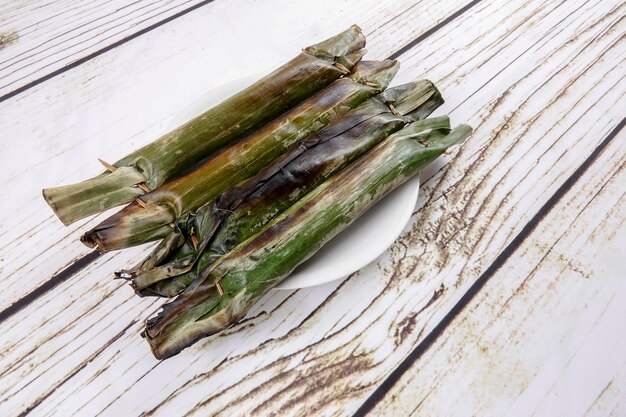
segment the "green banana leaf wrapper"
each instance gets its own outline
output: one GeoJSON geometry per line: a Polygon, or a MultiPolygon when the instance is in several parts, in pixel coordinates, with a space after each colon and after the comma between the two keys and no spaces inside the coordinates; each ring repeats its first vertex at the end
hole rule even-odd
{"type": "Polygon", "coordinates": [[[344,229],[389,192],[417,173],[453,145],[465,139],[472,132],[469,126],[461,125],[451,131],[448,117],[438,117],[415,122],[389,137],[355,162],[329,179],[273,220],[259,233],[243,242],[230,252],[214,261],[198,275],[197,279],[173,301],[166,304],[156,316],[147,320],[144,334],[156,358],[164,359],[176,354],[200,339],[225,329],[240,320],[254,303],[275,285],[288,276],[295,268],[314,254],[327,242],[344,229]]]}
{"type": "Polygon", "coordinates": [[[354,25],[347,30],[318,44],[307,47],[297,56],[265,77],[185,124],[109,166],[107,172],[79,183],[43,190],[44,198],[62,222],[67,225],[83,218],[122,204],[128,203],[148,190],[152,190],[190,169],[216,150],[252,132],[321,90],[348,73],[364,54],[365,37],[358,26],[354,25]]]}
{"type": "Polygon", "coordinates": [[[337,80],[328,87],[240,141],[218,151],[193,170],[136,199],[126,207],[101,223],[80,238],[88,247],[95,247],[102,252],[128,247],[164,238],[168,235],[177,219],[216,199],[220,194],[250,178],[281,156],[294,144],[325,127],[362,103],[385,89],[398,70],[399,64],[393,60],[378,61],[362,61],[357,64],[350,75],[337,80]]]}
{"type": "Polygon", "coordinates": [[[167,238],[142,262],[133,268],[115,273],[119,277],[129,279],[138,294],[168,297],[174,297],[190,284],[200,271],[215,259],[227,253],[238,244],[260,231],[266,224],[335,173],[342,169],[391,134],[414,121],[423,119],[443,103],[443,98],[432,82],[424,80],[414,82],[391,88],[375,96],[328,127],[296,144],[284,155],[247,182],[228,191],[214,202],[204,206],[177,225],[167,238]]]}

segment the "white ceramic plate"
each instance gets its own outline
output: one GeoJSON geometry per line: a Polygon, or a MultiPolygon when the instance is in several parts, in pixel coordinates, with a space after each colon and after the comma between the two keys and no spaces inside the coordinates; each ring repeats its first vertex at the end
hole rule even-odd
{"type": "MultiPolygon", "coordinates": [[[[274,288],[289,290],[319,285],[342,278],[360,269],[376,259],[396,240],[409,220],[416,204],[419,188],[419,175],[415,177],[393,191],[341,233],[325,245],[321,250],[295,270],[292,275],[274,288]]],[[[236,80],[205,93],[176,115],[169,128],[175,128],[259,79],[263,75],[256,75],[236,80]]]]}

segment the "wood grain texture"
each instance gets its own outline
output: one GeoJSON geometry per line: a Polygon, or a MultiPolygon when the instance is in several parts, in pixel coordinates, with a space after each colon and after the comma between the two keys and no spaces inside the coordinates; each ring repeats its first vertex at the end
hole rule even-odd
{"type": "MultiPolygon", "coordinates": [[[[283,28],[289,28],[280,38],[281,43],[291,46],[298,45],[288,36],[302,36],[324,30],[325,26],[349,14],[353,18],[348,24],[358,21],[366,24],[369,16],[379,16],[368,29],[374,31],[383,29],[401,13],[410,23],[418,19],[430,23],[432,19],[444,19],[446,12],[453,11],[467,2],[457,0],[431,3],[425,9],[423,1],[408,0],[394,1],[393,5],[367,0],[357,5],[325,1],[313,3],[273,1],[260,5],[253,1],[221,2],[214,4],[214,0],[182,0],[154,1],[140,0],[125,2],[120,0],[101,2],[90,0],[69,0],[53,2],[43,0],[28,3],[9,2],[5,6],[6,13],[0,13],[0,39],[5,40],[0,43],[0,101],[13,96],[141,36],[162,26],[170,21],[202,8],[201,15],[221,18],[222,24],[213,25],[209,18],[204,33],[209,35],[200,41],[200,45],[215,41],[224,42],[229,46],[236,46],[232,39],[224,39],[222,35],[237,36],[253,33],[260,35],[265,31],[274,32],[283,28]],[[292,19],[302,19],[303,15],[316,25],[293,25],[292,19]],[[258,30],[267,20],[278,21],[272,28],[258,30]]],[[[389,27],[389,31],[401,34],[396,41],[403,42],[402,35],[418,34],[424,30],[418,22],[409,28],[389,27]]],[[[244,36],[242,44],[250,41],[250,36],[244,36]]],[[[170,46],[173,41],[169,40],[163,46],[170,46]]]]}
{"type": "Polygon", "coordinates": [[[178,14],[183,13],[207,2],[199,0],[149,1],[143,0],[129,2],[120,0],[101,2],[91,0],[71,1],[35,1],[21,7],[9,4],[4,7],[12,12],[0,13],[0,23],[3,33],[12,35],[13,41],[0,48],[0,97],[5,97],[15,91],[42,81],[51,75],[60,72],[85,57],[94,56],[155,26],[178,14]]]}
{"type": "Polygon", "coordinates": [[[78,242],[81,232],[96,224],[110,213],[64,228],[41,198],[41,188],[83,180],[101,171],[97,158],[113,161],[165,133],[170,120],[193,99],[223,84],[279,66],[299,52],[303,46],[334,34],[357,21],[368,35],[369,58],[384,57],[432,27],[466,2],[440,0],[432,11],[421,13],[420,3],[414,1],[398,2],[396,7],[390,8],[374,0],[358,3],[363,7],[347,8],[330,0],[304,6],[275,0],[261,4],[251,1],[236,6],[228,2],[216,2],[177,19],[76,68],[0,104],[0,123],[3,139],[0,143],[0,153],[6,162],[0,166],[3,191],[12,195],[13,199],[0,201],[0,213],[11,213],[11,219],[4,215],[0,220],[0,291],[0,312],[91,251],[78,242]],[[291,16],[308,16],[307,23],[294,27],[291,16]],[[267,25],[259,16],[273,14],[277,24],[267,25]],[[322,10],[330,14],[319,21],[322,10]]]}
{"type": "Polygon", "coordinates": [[[413,365],[369,414],[373,416],[550,416],[625,415],[626,404],[620,402],[626,389],[622,375],[626,366],[626,333],[622,331],[626,308],[626,283],[624,279],[623,259],[626,255],[626,194],[623,185],[626,180],[626,130],[623,130],[598,157],[595,162],[538,224],[535,233],[520,246],[515,253],[489,280],[475,298],[449,326],[447,331],[413,365]]]}
{"type": "MultiPolygon", "coordinates": [[[[348,415],[355,411],[396,366],[423,340],[552,195],[620,121],[626,101],[624,86],[624,6],[617,1],[512,1],[505,7],[495,0],[481,2],[399,57],[404,64],[398,83],[425,75],[437,82],[448,102],[441,112],[450,112],[455,121],[467,121],[478,129],[470,140],[453,153],[452,163],[436,165],[426,177],[415,216],[403,235],[380,259],[344,281],[306,290],[270,293],[249,314],[245,321],[165,362],[157,363],[137,335],[142,319],[157,306],[153,301],[136,299],[130,289],[110,280],[110,271],[129,264],[143,249],[101,257],[1,324],[3,336],[0,352],[0,409],[12,414],[48,415],[348,415]]],[[[183,80],[203,78],[185,63],[202,61],[192,49],[158,57],[164,61],[143,79],[129,79],[118,89],[112,89],[116,62],[130,62],[123,70],[140,68],[132,58],[139,50],[131,43],[110,52],[115,61],[106,62],[104,54],[93,68],[96,77],[75,95],[69,85],[86,80],[88,63],[14,98],[17,114],[41,105],[42,97],[55,104],[50,119],[69,124],[54,128],[58,134],[67,133],[68,143],[56,141],[57,160],[50,157],[54,148],[28,155],[28,167],[9,184],[20,199],[18,230],[1,236],[16,257],[11,272],[21,262],[30,268],[1,281],[6,305],[50,277],[41,273],[63,267],[71,257],[85,253],[69,246],[56,252],[55,240],[70,245],[65,231],[56,229],[33,195],[22,191],[27,177],[44,176],[52,182],[66,182],[91,172],[91,162],[79,158],[104,137],[119,138],[98,151],[114,154],[155,134],[172,112],[159,103],[150,87],[161,82],[174,107],[193,97],[194,85],[183,80]],[[60,97],[88,106],[82,116],[93,130],[84,134],[64,116],[60,97]],[[126,100],[134,106],[143,103],[142,123],[115,107],[126,100]],[[104,109],[95,105],[105,93],[113,102],[104,105],[111,118],[104,123],[97,117],[104,109]],[[42,234],[44,258],[25,259],[42,234]],[[70,174],[60,160],[81,160],[70,174]],[[163,74],[176,74],[181,67],[180,78],[163,82],[163,74]],[[19,237],[31,227],[38,239],[19,237]],[[140,100],[132,94],[142,91],[147,95],[140,100]]],[[[396,41],[404,26],[413,28],[416,20],[404,22],[407,12],[370,35],[376,56],[393,54],[392,46],[409,43],[396,41]]],[[[189,23],[205,8],[172,22],[170,29],[192,37],[201,25],[189,23]]],[[[40,127],[12,122],[16,135],[38,129],[35,142],[51,139],[40,127]]],[[[233,78],[255,67],[243,59],[233,67],[233,78]]],[[[614,407],[610,389],[602,406],[614,407]]],[[[368,17],[372,23],[382,20],[380,14],[368,17]]],[[[156,63],[149,52],[141,60],[156,63]]],[[[371,13],[383,10],[374,4],[371,13]]]]}
{"type": "Polygon", "coordinates": [[[617,371],[614,377],[603,387],[601,391],[594,400],[592,404],[586,411],[584,417],[619,417],[625,414],[626,406],[626,364],[623,364],[617,371]]]}

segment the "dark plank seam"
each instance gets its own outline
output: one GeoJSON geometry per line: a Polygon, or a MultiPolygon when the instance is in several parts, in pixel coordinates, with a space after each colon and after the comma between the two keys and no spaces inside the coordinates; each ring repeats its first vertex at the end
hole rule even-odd
{"type": "Polygon", "coordinates": [[[625,117],[607,136],[540,209],[524,227],[521,231],[484,272],[438,324],[390,374],[356,411],[353,417],[364,416],[380,402],[402,376],[434,343],[452,321],[476,295],[491,277],[502,267],[540,223],[589,168],[612,141],[622,130],[626,125],[625,117]]]}
{"type": "Polygon", "coordinates": [[[61,74],[82,64],[119,46],[159,27],[189,13],[214,1],[215,0],[205,0],[201,2],[177,13],[169,17],[149,26],[134,33],[109,45],[54,71],[30,82],[10,92],[0,96],[0,103],[13,97],[33,87],[61,74]]]}
{"type": "Polygon", "coordinates": [[[50,391],[36,400],[23,411],[18,417],[23,417],[27,415],[42,403],[47,398],[84,368],[103,351],[109,346],[125,334],[125,332],[138,322],[134,320],[118,333],[93,354],[81,363],[80,366],[73,370],[71,374],[67,376],[57,385],[50,391]]]}
{"type": "Polygon", "coordinates": [[[13,315],[17,313],[43,295],[85,268],[97,259],[101,255],[96,250],[86,255],[77,259],[67,267],[58,273],[54,275],[47,281],[23,297],[19,299],[8,307],[0,312],[0,324],[13,315]]]}
{"type": "Polygon", "coordinates": [[[434,26],[417,37],[410,42],[393,53],[387,59],[395,59],[414,47],[423,41],[437,32],[442,28],[450,23],[482,1],[483,0],[473,0],[458,10],[447,17],[439,23],[434,26]]]}
{"type": "MultiPolygon", "coordinates": [[[[146,33],[199,8],[213,2],[215,0],[206,0],[145,28],[88,55],[75,61],[44,76],[30,82],[10,92],[0,96],[0,102],[7,100],[33,87],[84,63],[146,33]]],[[[388,59],[395,59],[438,31],[445,26],[476,5],[483,0],[473,0],[413,40],[390,55],[388,59]]]]}

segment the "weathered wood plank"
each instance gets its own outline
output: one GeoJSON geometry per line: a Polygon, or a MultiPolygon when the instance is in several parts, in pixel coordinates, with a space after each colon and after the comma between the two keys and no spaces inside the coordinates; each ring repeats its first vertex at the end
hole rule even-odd
{"type": "Polygon", "coordinates": [[[25,7],[17,8],[13,5],[6,14],[1,14],[0,23],[5,33],[11,33],[16,40],[0,50],[0,97],[4,97],[63,69],[84,58],[100,52],[180,13],[207,2],[200,0],[148,1],[143,0],[131,2],[119,1],[95,2],[91,0],[82,1],[36,2],[25,7]]]}
{"type": "Polygon", "coordinates": [[[626,130],[622,130],[573,187],[549,212],[537,226],[536,230],[495,274],[446,330],[404,374],[368,416],[473,416],[477,415],[510,416],[582,416],[587,414],[624,415],[626,404],[619,404],[626,387],[623,374],[626,367],[626,334],[623,330],[623,320],[626,315],[626,286],[623,263],[626,253],[626,192],[623,185],[626,180],[626,130]]]}
{"type": "Polygon", "coordinates": [[[127,253],[106,259],[108,264],[81,272],[29,307],[27,323],[15,317],[4,323],[6,354],[0,358],[0,373],[6,386],[0,406],[19,411],[38,401],[32,415],[113,414],[135,415],[152,410],[152,416],[184,413],[241,415],[262,414],[271,411],[287,415],[307,412],[323,415],[353,412],[381,381],[418,344],[568,176],[619,121],[625,100],[622,84],[623,46],[623,8],[616,2],[511,2],[509,10],[496,1],[486,3],[447,26],[444,34],[406,54],[403,77],[413,78],[427,71],[430,78],[440,83],[454,119],[468,121],[477,127],[476,135],[459,150],[453,162],[424,184],[417,215],[402,239],[375,263],[342,283],[303,291],[270,294],[251,313],[249,319],[221,335],[202,342],[177,357],[157,365],[136,333],[137,309],[152,307],[105,278],[106,273],[137,254],[127,253]],[[104,339],[72,352],[73,342],[85,328],[104,339]],[[98,321],[94,318],[110,315],[116,309],[131,311],[125,319],[98,321]]]}
{"type": "MultiPolygon", "coordinates": [[[[207,26],[206,31],[209,35],[201,44],[209,39],[223,41],[224,37],[244,36],[249,42],[249,34],[256,32],[258,27],[269,20],[278,24],[264,30],[271,32],[289,27],[280,39],[291,45],[290,35],[307,38],[324,27],[349,13],[357,21],[365,16],[379,16],[370,26],[373,32],[384,28],[392,33],[399,29],[385,27],[400,13],[413,21],[432,18],[441,19],[440,14],[455,10],[467,2],[458,1],[430,3],[428,8],[424,8],[423,1],[405,0],[395,2],[392,7],[380,2],[367,1],[352,5],[348,10],[341,4],[326,1],[309,4],[279,1],[272,1],[261,5],[249,0],[235,3],[206,0],[137,1],[129,2],[118,0],[102,2],[92,0],[66,1],[44,1],[30,2],[26,5],[19,2],[9,2],[0,13],[0,32],[13,41],[0,44],[0,100],[4,99],[68,70],[121,44],[126,43],[170,21],[202,7],[204,16],[217,15],[237,25],[207,26]],[[316,23],[293,25],[293,20],[302,23],[316,23]]],[[[404,35],[421,32],[419,23],[410,29],[400,29],[397,33],[404,35]]],[[[170,41],[161,46],[166,48],[175,44],[170,41]]],[[[258,39],[264,39],[260,30],[258,39]]],[[[366,18],[362,21],[367,25],[366,18]]]]}
{"type": "Polygon", "coordinates": [[[80,222],[67,229],[56,219],[41,197],[41,188],[77,181],[98,173],[101,168],[95,158],[113,161],[164,133],[169,121],[192,99],[221,84],[277,66],[297,53],[303,46],[337,32],[358,21],[369,36],[370,57],[384,57],[427,30],[467,2],[458,0],[450,1],[438,0],[426,14],[415,0],[398,2],[395,8],[370,0],[346,7],[332,0],[302,4],[273,0],[269,2],[216,2],[201,8],[24,93],[0,104],[0,123],[3,139],[0,143],[0,152],[5,162],[0,168],[4,192],[13,196],[0,202],[0,213],[12,213],[0,219],[0,311],[47,281],[50,277],[90,251],[78,242],[80,231],[102,219],[80,222]],[[267,26],[261,17],[272,14],[275,23],[267,26]],[[293,25],[294,16],[301,16],[301,24],[293,25]]]}

